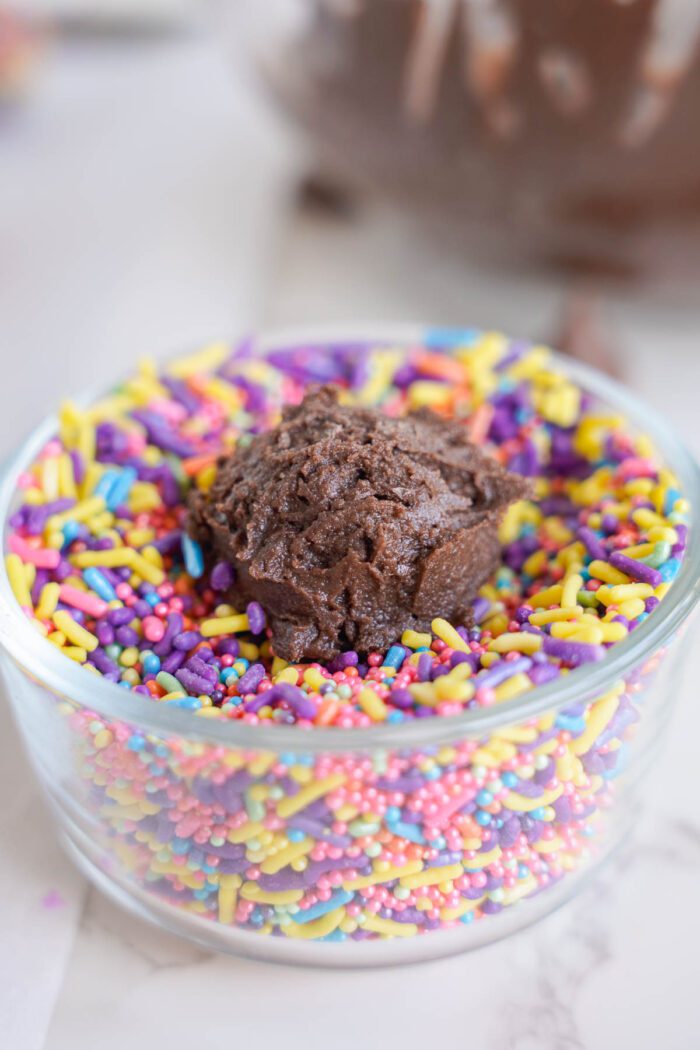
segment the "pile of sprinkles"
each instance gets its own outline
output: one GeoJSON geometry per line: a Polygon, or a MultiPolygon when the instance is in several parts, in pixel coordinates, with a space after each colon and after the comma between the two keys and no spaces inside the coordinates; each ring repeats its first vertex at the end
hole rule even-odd
{"type": "Polygon", "coordinates": [[[445,745],[345,750],[341,732],[336,749],[305,751],[312,726],[358,727],[444,716],[509,700],[597,661],[655,611],[679,571],[687,536],[687,500],[649,442],[552,366],[548,350],[493,333],[430,331],[410,346],[374,340],[278,347],[213,345],[158,372],[149,362],[96,405],[62,407],[58,432],[22,476],[6,540],[6,570],[17,601],[38,631],[69,659],[154,703],[189,709],[198,717],[300,727],[295,751],[227,747],[178,734],[157,735],[58,697],[56,706],[72,731],[71,761],[82,780],[109,878],[117,872],[177,909],[238,930],[301,941],[350,942],[420,936],[484,920],[541,893],[582,868],[602,849],[628,742],[643,711],[644,687],[663,655],[653,652],[623,680],[611,681],[603,695],[445,745]],[[467,625],[436,619],[425,633],[405,631],[386,652],[345,652],[329,664],[288,665],[273,654],[261,606],[233,609],[222,600],[232,580],[228,563],[209,567],[185,528],[185,499],[190,486],[211,486],[219,456],[261,429],[274,426],[284,403],[299,403],[309,383],[338,383],[349,400],[394,414],[422,406],[458,420],[508,468],[533,479],[534,498],[510,507],[501,528],[502,565],[477,597],[467,625]]]}
{"type": "Polygon", "coordinates": [[[83,410],[67,403],[61,411],[59,432],[19,481],[22,503],[11,519],[6,566],[15,597],[41,633],[73,661],[155,701],[191,710],[203,716],[266,723],[356,727],[454,713],[507,700],[604,656],[607,649],[636,628],[663,598],[678,570],[687,535],[687,502],[645,437],[630,433],[623,418],[596,411],[572,381],[550,367],[548,350],[493,334],[465,333],[457,340],[428,332],[423,345],[400,350],[370,343],[293,347],[256,354],[250,342],[233,350],[218,344],[171,365],[161,376],[150,361],[105,399],[83,410]],[[310,382],[339,383],[349,400],[397,414],[423,406],[464,421],[474,439],[488,447],[506,467],[534,479],[536,499],[511,506],[501,528],[502,566],[479,594],[469,626],[434,619],[430,632],[405,631],[385,653],[347,651],[329,664],[288,665],[275,655],[267,638],[264,610],[255,602],[237,611],[222,601],[233,569],[223,562],[206,573],[201,548],[186,534],[184,497],[190,484],[206,490],[215,476],[217,456],[277,421],[282,403],[298,403],[310,382]]]}

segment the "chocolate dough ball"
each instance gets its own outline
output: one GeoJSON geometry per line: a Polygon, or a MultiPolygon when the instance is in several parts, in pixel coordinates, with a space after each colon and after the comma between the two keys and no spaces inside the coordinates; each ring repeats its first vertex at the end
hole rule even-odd
{"type": "Polygon", "coordinates": [[[406,629],[426,630],[437,615],[460,623],[468,614],[471,599],[499,561],[497,527],[506,505],[527,495],[529,487],[469,441],[464,423],[446,421],[427,410],[394,419],[375,409],[339,404],[337,390],[329,386],[311,390],[299,406],[286,408],[279,426],[256,437],[220,461],[215,481],[207,494],[193,489],[189,503],[189,528],[211,562],[226,560],[236,574],[227,599],[239,609],[254,599],[266,610],[275,653],[288,660],[329,660],[344,650],[368,651],[388,647],[406,629]]]}

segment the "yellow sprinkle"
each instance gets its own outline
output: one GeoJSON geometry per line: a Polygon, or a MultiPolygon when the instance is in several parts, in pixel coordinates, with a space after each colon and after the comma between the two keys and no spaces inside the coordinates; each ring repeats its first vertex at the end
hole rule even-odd
{"type": "Polygon", "coordinates": [[[621,622],[604,623],[601,621],[598,625],[602,635],[602,642],[615,642],[620,641],[626,637],[628,633],[627,627],[621,622]]]}
{"type": "Polygon", "coordinates": [[[55,582],[49,582],[41,590],[39,602],[36,609],[36,615],[38,619],[49,619],[53,614],[56,609],[58,603],[60,592],[60,585],[55,582]]]}
{"type": "Polygon", "coordinates": [[[500,653],[507,653],[513,651],[524,653],[533,653],[541,649],[543,640],[541,636],[534,634],[514,632],[506,632],[491,641],[488,646],[489,651],[500,653]]]}
{"type": "Polygon", "coordinates": [[[411,408],[415,409],[423,407],[444,406],[450,404],[455,396],[451,386],[441,382],[426,380],[418,380],[410,384],[408,391],[408,401],[411,408]]]}
{"type": "MultiPolygon", "coordinates": [[[[316,668],[308,668],[304,673],[303,679],[305,683],[309,685],[313,691],[317,691],[321,689],[324,684],[328,681],[316,668]]],[[[296,682],[296,670],[295,672],[294,685],[296,682]]]]}
{"type": "Polygon", "coordinates": [[[653,587],[649,584],[643,582],[612,586],[610,590],[610,596],[615,605],[633,598],[647,598],[653,595],[653,587]]]}
{"type": "Polygon", "coordinates": [[[246,882],[241,886],[240,894],[244,899],[258,903],[277,904],[290,904],[297,903],[303,896],[303,890],[267,891],[263,890],[255,882],[246,882]]]}
{"type": "Polygon", "coordinates": [[[430,634],[417,632],[412,630],[405,630],[401,637],[401,643],[405,646],[413,650],[423,647],[429,648],[432,639],[430,634]]]}
{"type": "Polygon", "coordinates": [[[589,575],[606,583],[612,585],[620,585],[629,583],[629,577],[624,573],[604,561],[596,559],[592,561],[588,567],[589,575]]]}
{"type": "Polygon", "coordinates": [[[508,368],[506,372],[509,378],[518,381],[531,379],[546,366],[550,359],[551,353],[547,348],[540,346],[532,348],[529,352],[508,368]]]}
{"type": "Polygon", "coordinates": [[[258,646],[250,642],[240,641],[239,644],[239,653],[242,658],[246,659],[251,663],[256,661],[259,657],[260,651],[258,646]]]}
{"type": "Polygon", "coordinates": [[[240,844],[256,837],[264,830],[264,826],[258,822],[249,822],[237,828],[229,830],[227,837],[229,842],[236,844],[240,844]]]}
{"type": "Polygon", "coordinates": [[[52,531],[61,528],[69,521],[84,522],[96,515],[102,512],[105,508],[105,502],[103,496],[92,496],[77,503],[75,506],[68,510],[50,517],[47,522],[47,529],[52,531]]]}
{"type": "Polygon", "coordinates": [[[314,840],[308,837],[298,842],[290,843],[285,847],[279,850],[275,853],[267,857],[261,864],[261,871],[265,874],[274,874],[300,857],[304,856],[312,850],[315,844],[314,840]]]}
{"type": "Polygon", "coordinates": [[[73,463],[69,455],[64,453],[59,457],[58,464],[58,482],[60,495],[65,498],[77,498],[77,492],[74,475],[73,463]]]}
{"type": "Polygon", "coordinates": [[[96,451],[96,440],[95,429],[88,419],[83,417],[80,422],[78,428],[78,433],[77,448],[81,456],[84,463],[90,463],[95,459],[96,451]]]}
{"type": "Polygon", "coordinates": [[[110,745],[113,741],[113,736],[110,730],[103,728],[97,732],[93,738],[93,744],[96,749],[101,750],[110,745]]]}
{"type": "Polygon", "coordinates": [[[475,691],[475,686],[472,682],[455,680],[450,678],[450,674],[437,679],[434,684],[435,694],[438,701],[443,702],[456,702],[463,703],[473,698],[475,691]]]}
{"type": "Polygon", "coordinates": [[[200,632],[203,637],[214,637],[220,635],[242,632],[249,630],[248,618],[247,614],[240,614],[235,616],[216,618],[210,619],[203,622],[200,627],[200,632]]]}
{"type": "Polygon", "coordinates": [[[341,785],[346,781],[345,774],[335,773],[321,780],[317,780],[300,790],[296,795],[282,799],[277,806],[277,815],[282,819],[288,818],[307,806],[312,802],[322,797],[341,785]]]}
{"type": "Polygon", "coordinates": [[[678,533],[674,528],[666,526],[656,526],[648,530],[648,537],[651,543],[663,542],[667,542],[673,545],[678,542],[678,533]]]}
{"type": "Polygon", "coordinates": [[[567,608],[547,610],[540,612],[530,614],[529,621],[532,625],[541,626],[575,619],[583,613],[583,607],[576,605],[567,608]]]}
{"type": "Polygon", "coordinates": [[[443,908],[440,912],[441,919],[445,921],[453,921],[473,910],[481,904],[486,898],[485,894],[478,898],[470,900],[465,899],[460,904],[453,908],[443,908]]]}
{"type": "Polygon", "coordinates": [[[415,935],[418,931],[417,925],[410,923],[403,923],[388,919],[382,918],[376,915],[367,915],[362,927],[387,937],[410,937],[415,935]]]}
{"type": "Polygon", "coordinates": [[[218,922],[225,924],[229,924],[233,922],[237,900],[237,892],[241,885],[242,880],[240,876],[235,874],[219,876],[218,905],[218,922]]]}
{"type": "MultiPolygon", "coordinates": [[[[618,707],[618,699],[625,686],[619,685],[589,708],[586,720],[586,728],[579,736],[572,740],[569,746],[576,756],[585,754],[604,730],[612,719],[618,707]]],[[[543,805],[550,803],[554,799],[548,799],[543,805]]]]}
{"type": "Polygon", "coordinates": [[[459,863],[426,869],[414,874],[409,874],[403,875],[400,879],[400,884],[410,889],[414,889],[443,883],[447,881],[461,877],[463,874],[463,866],[459,863]]]}
{"type": "Polygon", "coordinates": [[[209,397],[223,405],[232,412],[236,412],[241,409],[242,401],[242,397],[240,391],[222,379],[216,377],[212,377],[202,383],[202,390],[209,397]]]}
{"type": "Polygon", "coordinates": [[[563,839],[556,837],[548,840],[540,840],[534,844],[534,848],[538,853],[547,854],[561,849],[563,845],[563,839]]]}
{"type": "Polygon", "coordinates": [[[644,543],[622,549],[620,553],[628,557],[637,559],[646,557],[650,555],[654,552],[655,547],[654,543],[648,542],[650,543],[644,543]]]}
{"type": "Polygon", "coordinates": [[[30,609],[32,608],[32,603],[30,591],[23,563],[19,555],[13,554],[8,554],[5,559],[6,570],[9,582],[14,595],[20,606],[30,609]]]}
{"type": "Polygon", "coordinates": [[[87,652],[84,647],[76,646],[67,646],[62,649],[62,653],[66,656],[78,663],[84,663],[87,658],[87,652]]]}
{"type": "Polygon", "coordinates": [[[86,499],[90,497],[106,468],[101,463],[92,462],[87,464],[84,477],[80,487],[81,498],[86,499]]]}
{"type": "Polygon", "coordinates": [[[296,668],[291,666],[285,668],[274,677],[275,684],[280,683],[286,683],[296,685],[298,680],[298,672],[296,668]]]}
{"type": "Polygon", "coordinates": [[[60,494],[59,487],[59,477],[58,458],[53,456],[43,459],[40,463],[41,481],[41,485],[46,501],[52,501],[58,498],[60,494]]]}
{"type": "Polygon", "coordinates": [[[582,576],[575,572],[565,578],[562,589],[561,606],[565,608],[577,607],[577,598],[578,592],[583,586],[583,580],[582,576]]]}
{"type": "Polygon", "coordinates": [[[360,690],[358,697],[358,701],[363,711],[374,721],[383,721],[387,715],[387,708],[384,702],[371,687],[366,687],[360,690]]]}
{"type": "Polygon", "coordinates": [[[556,604],[560,602],[562,591],[562,584],[556,584],[540,591],[528,599],[528,603],[535,608],[541,608],[556,604]]]}
{"type": "Polygon", "coordinates": [[[99,643],[97,637],[76,622],[68,612],[61,610],[54,613],[52,619],[57,628],[75,645],[83,648],[89,652],[95,651],[99,643]]]}
{"type": "Polygon", "coordinates": [[[579,627],[573,626],[576,628],[567,636],[573,641],[596,645],[601,644],[604,639],[603,631],[598,625],[586,624],[579,627]]]}
{"type": "Polygon", "coordinates": [[[343,889],[352,891],[379,884],[390,882],[422,871],[423,866],[421,860],[412,860],[401,867],[389,866],[383,870],[376,870],[371,874],[343,882],[343,889]]]}
{"type": "Polygon", "coordinates": [[[178,359],[168,366],[168,372],[176,378],[186,378],[193,375],[214,371],[225,359],[229,351],[228,345],[224,342],[215,342],[191,354],[178,359]]]}
{"type": "Polygon", "coordinates": [[[466,652],[470,652],[469,646],[461,637],[453,626],[447,621],[441,618],[437,618],[432,621],[431,628],[433,633],[448,646],[457,651],[466,652]]]}
{"type": "Polygon", "coordinates": [[[523,572],[532,577],[536,577],[545,572],[547,568],[548,562],[547,552],[543,550],[538,550],[528,557],[522,567],[523,572]]]}
{"type": "Polygon", "coordinates": [[[630,620],[636,619],[640,615],[645,612],[645,604],[643,600],[638,598],[632,598],[618,604],[618,610],[621,615],[630,620]]]}
{"type": "Polygon", "coordinates": [[[549,791],[545,791],[538,797],[532,798],[513,792],[509,792],[504,802],[506,808],[519,812],[528,812],[539,807],[549,805],[560,797],[564,788],[560,786],[549,791]]]}
{"type": "Polygon", "coordinates": [[[48,635],[48,641],[57,647],[61,648],[65,645],[66,639],[65,635],[59,631],[54,631],[48,635]]]}
{"type": "Polygon", "coordinates": [[[326,936],[339,927],[346,915],[345,908],[341,907],[323,915],[316,919],[306,923],[290,922],[281,927],[286,935],[294,939],[316,939],[326,936]]]}
{"type": "Polygon", "coordinates": [[[130,548],[120,547],[97,551],[84,551],[70,557],[70,562],[79,568],[85,568],[94,566],[98,567],[103,566],[112,568],[126,566],[132,566],[137,553],[130,548]]]}
{"type": "Polygon", "coordinates": [[[133,550],[133,555],[130,565],[135,573],[144,580],[156,587],[161,585],[165,579],[165,572],[142,554],[133,550]]]}
{"type": "Polygon", "coordinates": [[[631,512],[631,517],[635,524],[642,529],[651,529],[655,527],[667,527],[667,522],[663,517],[647,508],[637,508],[631,512]]]}
{"type": "Polygon", "coordinates": [[[655,589],[654,596],[660,600],[664,598],[670,589],[671,586],[671,582],[664,582],[655,589]]]}
{"type": "Polygon", "coordinates": [[[474,858],[466,858],[464,862],[464,869],[470,871],[476,871],[496,862],[500,859],[502,852],[500,847],[496,846],[494,849],[480,854],[474,858]]]}
{"type": "Polygon", "coordinates": [[[532,683],[525,673],[518,673],[501,684],[494,689],[495,698],[497,702],[513,699],[532,687],[532,683]]]}
{"type": "Polygon", "coordinates": [[[434,684],[429,682],[423,683],[414,683],[408,686],[409,690],[414,700],[420,704],[426,706],[435,706],[440,702],[440,698],[435,690],[434,684]]]}

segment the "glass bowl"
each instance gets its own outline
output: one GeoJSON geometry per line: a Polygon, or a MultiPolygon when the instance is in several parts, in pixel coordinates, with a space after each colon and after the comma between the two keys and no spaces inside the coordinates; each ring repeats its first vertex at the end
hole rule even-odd
{"type": "MultiPolygon", "coordinates": [[[[475,948],[516,931],[550,912],[575,892],[622,839],[638,813],[678,691],[683,648],[678,642],[700,593],[700,532],[691,526],[686,554],[669,594],[653,614],[604,658],[508,702],[446,718],[421,719],[360,729],[268,727],[210,720],[150,702],[82,670],[39,636],[17,606],[4,571],[0,576],[0,638],[5,686],[28,753],[68,851],[80,869],[116,903],[164,928],[214,949],[280,962],[329,966],[363,966],[415,962],[475,948]],[[372,860],[387,832],[382,820],[351,812],[330,814],[323,800],[353,781],[395,808],[419,788],[427,805],[399,830],[407,843],[400,867],[372,860]],[[499,827],[486,842],[475,821],[466,833],[463,817],[486,782],[504,775],[499,827]],[[319,887],[318,901],[296,921],[296,902],[312,883],[319,887]],[[396,920],[385,917],[382,903],[390,892],[394,903],[412,898],[396,920]],[[264,847],[277,834],[277,853],[264,847]],[[212,823],[226,834],[209,835],[212,823]],[[515,764],[519,778],[505,775],[515,764]]],[[[633,427],[648,434],[694,508],[700,505],[700,475],[696,464],[663,422],[629,392],[585,366],[560,359],[557,364],[604,406],[626,416],[633,427]]],[[[17,478],[57,429],[53,417],[37,428],[7,468],[0,490],[0,512],[5,523],[13,508],[17,478]]],[[[266,349],[368,337],[368,328],[279,333],[260,340],[266,349]]],[[[415,325],[371,328],[371,337],[404,345],[426,334],[415,325]]]]}

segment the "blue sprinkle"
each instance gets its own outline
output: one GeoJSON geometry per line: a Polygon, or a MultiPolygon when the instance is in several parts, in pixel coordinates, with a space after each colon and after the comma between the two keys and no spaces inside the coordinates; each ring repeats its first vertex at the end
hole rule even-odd
{"type": "Polygon", "coordinates": [[[483,789],[477,793],[476,797],[476,801],[478,805],[483,807],[490,805],[493,801],[493,794],[487,790],[483,789]]]}
{"type": "Polygon", "coordinates": [[[109,510],[113,511],[118,507],[125,502],[133,485],[137,478],[137,472],[134,467],[128,466],[117,473],[105,496],[106,505],[109,510]]]}
{"type": "Polygon", "coordinates": [[[401,811],[399,807],[395,806],[388,806],[385,812],[385,819],[387,823],[395,823],[401,819],[401,811]]]}
{"type": "Polygon", "coordinates": [[[474,917],[474,911],[469,911],[460,917],[461,923],[468,925],[473,921],[474,917]]]}
{"type": "Polygon", "coordinates": [[[488,826],[491,822],[491,814],[488,813],[482,810],[477,810],[475,817],[476,821],[480,826],[484,827],[488,826]]]}
{"type": "Polygon", "coordinates": [[[676,558],[670,558],[667,562],[660,566],[659,571],[664,582],[670,582],[674,580],[680,568],[680,561],[676,558]]]}
{"type": "Polygon", "coordinates": [[[404,715],[401,711],[397,710],[393,710],[387,715],[386,721],[390,723],[399,723],[404,721],[404,715]]]}
{"type": "Polygon", "coordinates": [[[110,469],[105,472],[100,479],[94,489],[93,495],[101,497],[107,502],[108,495],[112,486],[119,476],[119,472],[115,469],[110,469]]]}
{"type": "Polygon", "coordinates": [[[187,534],[183,533],[181,544],[183,556],[187,573],[194,579],[201,577],[204,572],[204,559],[202,550],[200,545],[187,534]]]}
{"type": "Polygon", "coordinates": [[[501,774],[501,780],[504,785],[509,788],[515,787],[518,783],[518,779],[516,775],[509,771],[507,771],[501,774]]]}
{"type": "Polygon", "coordinates": [[[312,921],[336,909],[349,903],[353,900],[354,896],[352,892],[344,890],[340,890],[335,893],[326,901],[321,901],[305,910],[297,912],[291,916],[293,921],[298,924],[304,924],[312,921]]]}
{"type": "Polygon", "coordinates": [[[320,941],[339,942],[345,941],[347,939],[347,935],[340,929],[337,929],[319,939],[320,941]]]}
{"type": "Polygon", "coordinates": [[[73,542],[78,536],[80,529],[80,525],[71,519],[64,524],[62,531],[64,539],[64,545],[67,545],[73,542]]]}
{"type": "Polygon", "coordinates": [[[391,667],[398,669],[404,661],[406,653],[402,646],[392,645],[384,657],[382,667],[391,667]]]}
{"type": "Polygon", "coordinates": [[[286,833],[287,837],[289,841],[294,843],[302,841],[305,837],[305,833],[301,829],[289,828],[286,833]]]}
{"type": "MultiPolygon", "coordinates": [[[[390,822],[387,818],[387,825],[392,834],[399,836],[417,844],[424,844],[426,841],[418,825],[411,824],[398,820],[390,822]]],[[[434,841],[430,844],[435,845],[434,841]]]]}
{"type": "Polygon", "coordinates": [[[555,725],[559,728],[572,733],[579,734],[584,731],[586,724],[584,718],[569,716],[562,712],[556,718],[555,725]]]}
{"type": "Polygon", "coordinates": [[[424,344],[430,348],[435,348],[470,345],[482,335],[478,329],[470,328],[453,328],[437,327],[426,330],[423,335],[424,344]]]}
{"type": "Polygon", "coordinates": [[[161,662],[159,657],[154,653],[149,651],[149,652],[142,656],[142,663],[144,672],[150,674],[157,674],[161,668],[161,662]]]}
{"type": "Polygon", "coordinates": [[[145,599],[152,607],[155,607],[161,600],[160,596],[155,592],[146,594],[145,599]]]}
{"type": "Polygon", "coordinates": [[[141,736],[137,734],[132,734],[127,741],[127,748],[132,751],[141,751],[145,745],[145,739],[141,736]]]}
{"type": "Polygon", "coordinates": [[[174,838],[170,844],[170,848],[173,853],[177,855],[184,855],[188,853],[191,846],[191,842],[189,838],[178,839],[180,838],[174,838]]]}
{"type": "Polygon", "coordinates": [[[175,698],[164,702],[166,706],[174,706],[188,710],[195,710],[200,709],[202,705],[201,700],[197,697],[187,696],[180,698],[175,698]]]}
{"type": "Polygon", "coordinates": [[[101,571],[95,567],[89,567],[84,570],[83,575],[85,581],[92,590],[103,600],[108,602],[117,600],[116,592],[110,583],[101,571]]]}

